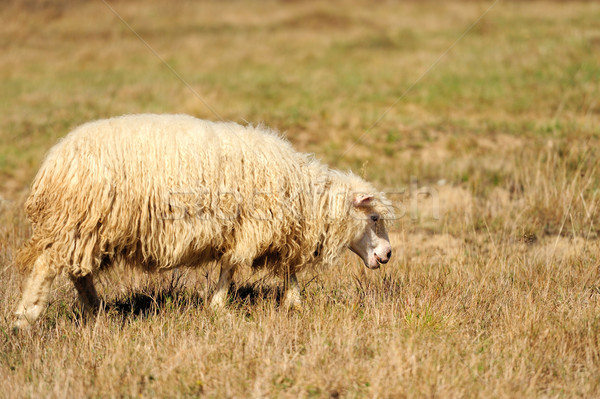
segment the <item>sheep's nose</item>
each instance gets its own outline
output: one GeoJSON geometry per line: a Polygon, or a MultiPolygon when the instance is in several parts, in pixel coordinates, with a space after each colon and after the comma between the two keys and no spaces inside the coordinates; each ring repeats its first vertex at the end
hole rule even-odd
{"type": "Polygon", "coordinates": [[[392,252],[391,249],[389,249],[384,257],[383,255],[379,256],[377,253],[374,253],[374,255],[379,264],[386,264],[389,262],[391,255],[392,252]]]}

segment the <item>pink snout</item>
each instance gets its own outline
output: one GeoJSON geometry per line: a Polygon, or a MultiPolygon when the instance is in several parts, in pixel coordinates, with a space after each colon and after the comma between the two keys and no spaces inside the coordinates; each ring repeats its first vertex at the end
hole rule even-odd
{"type": "Polygon", "coordinates": [[[390,258],[391,258],[392,252],[391,248],[387,250],[386,254],[381,256],[376,253],[374,253],[374,256],[378,263],[385,264],[389,262],[390,258]]]}
{"type": "Polygon", "coordinates": [[[391,257],[392,251],[390,245],[380,250],[375,250],[372,255],[372,256],[366,264],[368,268],[375,269],[379,268],[381,264],[385,264],[388,263],[391,257]]]}

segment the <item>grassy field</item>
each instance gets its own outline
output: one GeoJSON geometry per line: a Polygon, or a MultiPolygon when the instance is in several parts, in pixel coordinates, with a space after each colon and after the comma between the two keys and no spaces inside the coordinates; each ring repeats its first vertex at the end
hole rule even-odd
{"type": "Polygon", "coordinates": [[[326,3],[297,1],[199,2],[109,1],[110,6],[137,32],[139,38],[101,1],[31,1],[4,2],[0,7],[0,360],[0,397],[390,397],[599,397],[600,385],[600,4],[592,2],[499,2],[442,58],[436,61],[493,2],[489,1],[399,2],[335,1],[326,3]],[[312,152],[332,167],[354,170],[389,192],[401,218],[390,228],[395,257],[381,271],[368,271],[352,253],[318,275],[302,275],[305,309],[291,313],[278,306],[282,284],[268,275],[239,275],[227,313],[213,313],[203,306],[215,283],[215,270],[183,270],[152,276],[115,271],[99,276],[99,290],[108,307],[93,320],[82,323],[73,287],[65,276],[56,280],[47,312],[30,331],[14,337],[9,330],[24,278],[13,265],[16,251],[31,232],[21,208],[29,185],[47,150],[72,128],[92,119],[137,112],[188,113],[202,118],[264,123],[283,132],[298,150],[312,152]],[[183,82],[141,41],[140,37],[190,85],[183,82]]]}

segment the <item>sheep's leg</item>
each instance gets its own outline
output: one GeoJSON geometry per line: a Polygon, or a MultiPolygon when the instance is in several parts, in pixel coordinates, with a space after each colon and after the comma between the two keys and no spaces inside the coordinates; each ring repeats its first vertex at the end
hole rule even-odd
{"type": "Polygon", "coordinates": [[[21,300],[15,312],[17,319],[14,325],[14,330],[26,328],[32,324],[46,307],[51,286],[53,281],[57,274],[55,270],[49,266],[48,253],[44,253],[37,258],[34,264],[32,272],[25,286],[21,300]]]}
{"type": "Polygon", "coordinates": [[[231,265],[222,264],[219,279],[216,290],[214,293],[210,302],[210,307],[213,309],[217,309],[225,307],[228,292],[229,288],[233,275],[235,271],[235,267],[231,265]]]}
{"type": "Polygon", "coordinates": [[[71,280],[72,280],[77,290],[80,302],[83,306],[84,313],[88,314],[92,314],[98,309],[100,305],[100,301],[96,290],[93,282],[93,278],[91,274],[80,277],[71,276],[71,280]]]}
{"type": "Polygon", "coordinates": [[[301,292],[297,278],[295,273],[292,272],[287,275],[286,282],[286,288],[284,298],[284,305],[289,309],[300,310],[302,306],[302,302],[300,292],[301,292]]]}

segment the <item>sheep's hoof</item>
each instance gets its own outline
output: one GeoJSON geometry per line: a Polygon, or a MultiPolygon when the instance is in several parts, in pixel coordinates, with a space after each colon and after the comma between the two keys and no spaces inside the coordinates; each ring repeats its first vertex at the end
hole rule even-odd
{"type": "Polygon", "coordinates": [[[290,300],[284,302],[284,307],[289,311],[296,312],[300,312],[304,309],[302,301],[298,300],[290,300]]]}
{"type": "Polygon", "coordinates": [[[226,301],[220,296],[216,296],[210,301],[209,305],[209,309],[216,312],[221,311],[226,308],[226,301]]]}
{"type": "Polygon", "coordinates": [[[25,330],[29,328],[31,324],[23,317],[19,317],[12,327],[12,332],[15,334],[19,334],[20,332],[25,330]]]}
{"type": "Polygon", "coordinates": [[[302,303],[300,302],[296,302],[290,307],[290,311],[291,310],[295,312],[299,312],[298,313],[303,311],[304,307],[302,303]]]}

